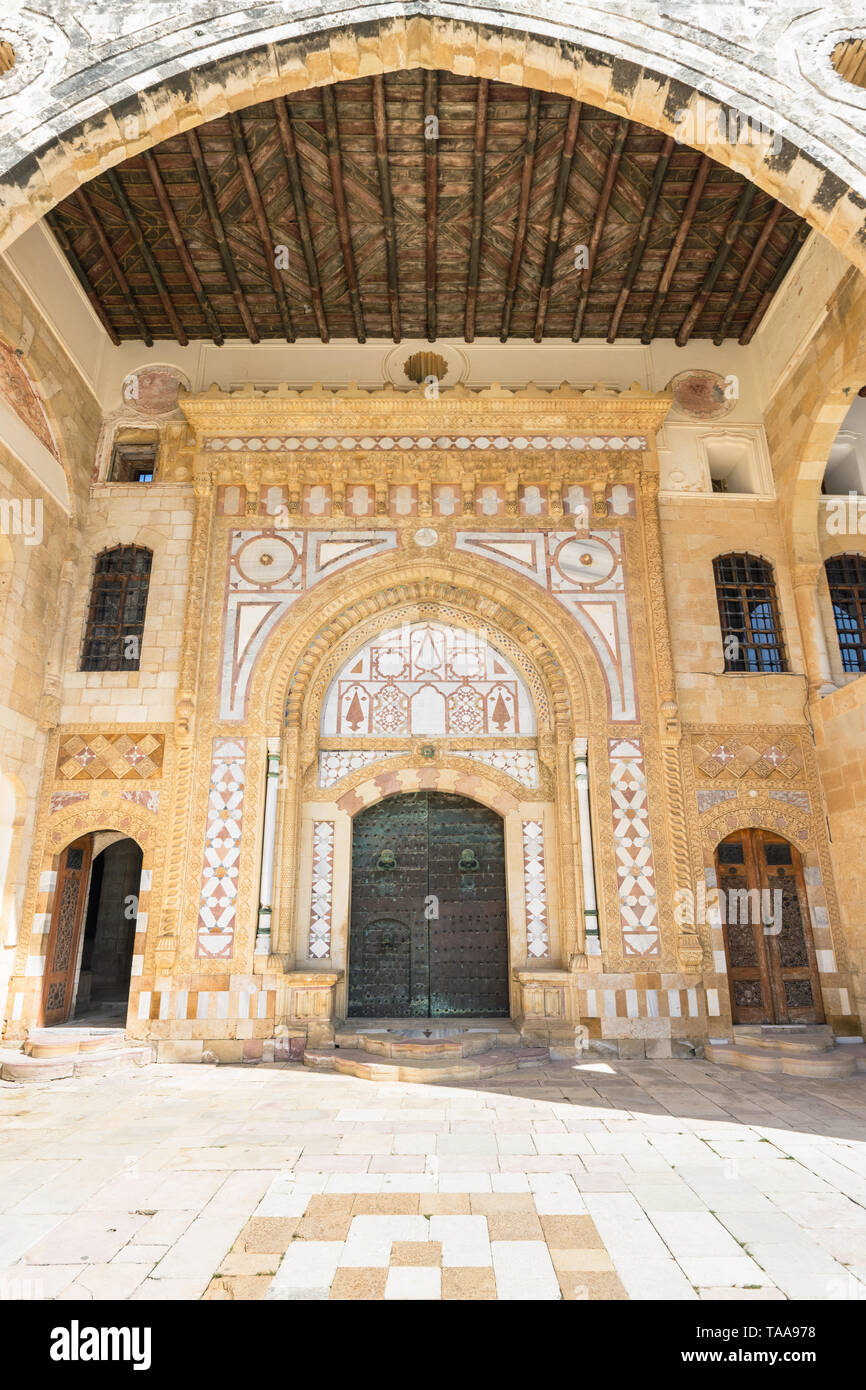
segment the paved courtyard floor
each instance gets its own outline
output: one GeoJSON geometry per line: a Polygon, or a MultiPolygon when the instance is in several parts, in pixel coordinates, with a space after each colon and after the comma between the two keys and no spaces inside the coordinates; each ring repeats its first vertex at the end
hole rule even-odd
{"type": "Polygon", "coordinates": [[[816,1081],[742,1074],[699,1061],[619,1062],[590,1057],[471,1085],[387,1085],[289,1067],[154,1066],[115,1077],[22,1087],[0,1084],[0,1297],[47,1299],[810,1299],[866,1299],[866,1077],[816,1081]]]}

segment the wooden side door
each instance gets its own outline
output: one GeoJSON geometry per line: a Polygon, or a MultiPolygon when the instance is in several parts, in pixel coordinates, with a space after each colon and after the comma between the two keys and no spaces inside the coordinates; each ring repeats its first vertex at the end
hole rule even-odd
{"type": "Polygon", "coordinates": [[[71,1010],[80,934],[88,886],[92,851],[92,836],[88,835],[69,845],[61,854],[49,934],[43,983],[43,1021],[47,1025],[65,1022],[71,1010]]]}
{"type": "Polygon", "coordinates": [[[724,935],[730,985],[733,1023],[822,1023],[824,1016],[801,859],[797,849],[781,836],[758,829],[746,829],[733,834],[719,844],[716,854],[717,876],[725,922],[724,935]]]}
{"type": "Polygon", "coordinates": [[[759,881],[752,830],[742,830],[728,837],[718,845],[716,853],[717,886],[720,894],[724,925],[723,930],[729,978],[733,1023],[772,1024],[775,1020],[772,980],[760,914],[752,910],[759,881]]]}
{"type": "Polygon", "coordinates": [[[764,934],[775,1009],[775,1021],[782,1023],[822,1023],[824,1019],[821,991],[801,858],[796,848],[782,837],[763,831],[755,831],[755,861],[760,877],[760,884],[770,908],[764,934]]]}

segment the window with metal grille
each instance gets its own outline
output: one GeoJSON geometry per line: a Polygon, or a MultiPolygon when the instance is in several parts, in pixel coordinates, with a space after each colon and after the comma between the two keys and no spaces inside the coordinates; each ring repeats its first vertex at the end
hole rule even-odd
{"type": "Polygon", "coordinates": [[[762,558],[743,553],[732,553],[714,559],[715,584],[721,625],[726,672],[783,672],[788,668],[781,628],[772,566],[762,558]]]}
{"type": "Polygon", "coordinates": [[[140,655],[152,560],[152,553],[146,548],[131,545],[118,547],[103,552],[96,558],[80,668],[84,671],[133,671],[139,669],[140,655]]]}
{"type": "Polygon", "coordinates": [[[866,556],[856,553],[846,553],[828,559],[825,567],[836,626],[843,668],[846,673],[866,672],[866,556]]]}

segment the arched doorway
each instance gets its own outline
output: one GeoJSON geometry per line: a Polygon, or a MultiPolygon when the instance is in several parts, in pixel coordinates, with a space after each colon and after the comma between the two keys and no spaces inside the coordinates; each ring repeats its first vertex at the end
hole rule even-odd
{"type": "Polygon", "coordinates": [[[125,1021],[137,918],[143,851],[133,839],[111,832],[90,833],[68,845],[60,855],[46,958],[43,992],[43,1017],[46,1025],[62,1023],[72,1018],[100,1016],[103,1021],[125,1021]]]}
{"type": "Polygon", "coordinates": [[[716,866],[731,996],[733,1022],[754,1024],[822,1023],[824,1015],[801,858],[796,848],[779,835],[752,827],[731,834],[716,847],[716,866]]]}
{"type": "Polygon", "coordinates": [[[434,790],[391,796],[359,812],[353,823],[348,1013],[350,1017],[495,1017],[509,1014],[507,911],[504,830],[498,813],[464,796],[434,790]]]}

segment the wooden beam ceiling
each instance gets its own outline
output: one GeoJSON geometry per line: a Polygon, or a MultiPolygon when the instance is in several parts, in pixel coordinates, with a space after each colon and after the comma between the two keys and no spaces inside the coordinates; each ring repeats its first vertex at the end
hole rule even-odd
{"type": "Polygon", "coordinates": [[[551,340],[690,338],[750,340],[808,233],[802,219],[729,169],[659,133],[593,107],[492,80],[418,71],[362,79],[304,92],[228,114],[126,161],[61,202],[46,220],[112,341],[315,339],[485,338],[551,340]]]}

